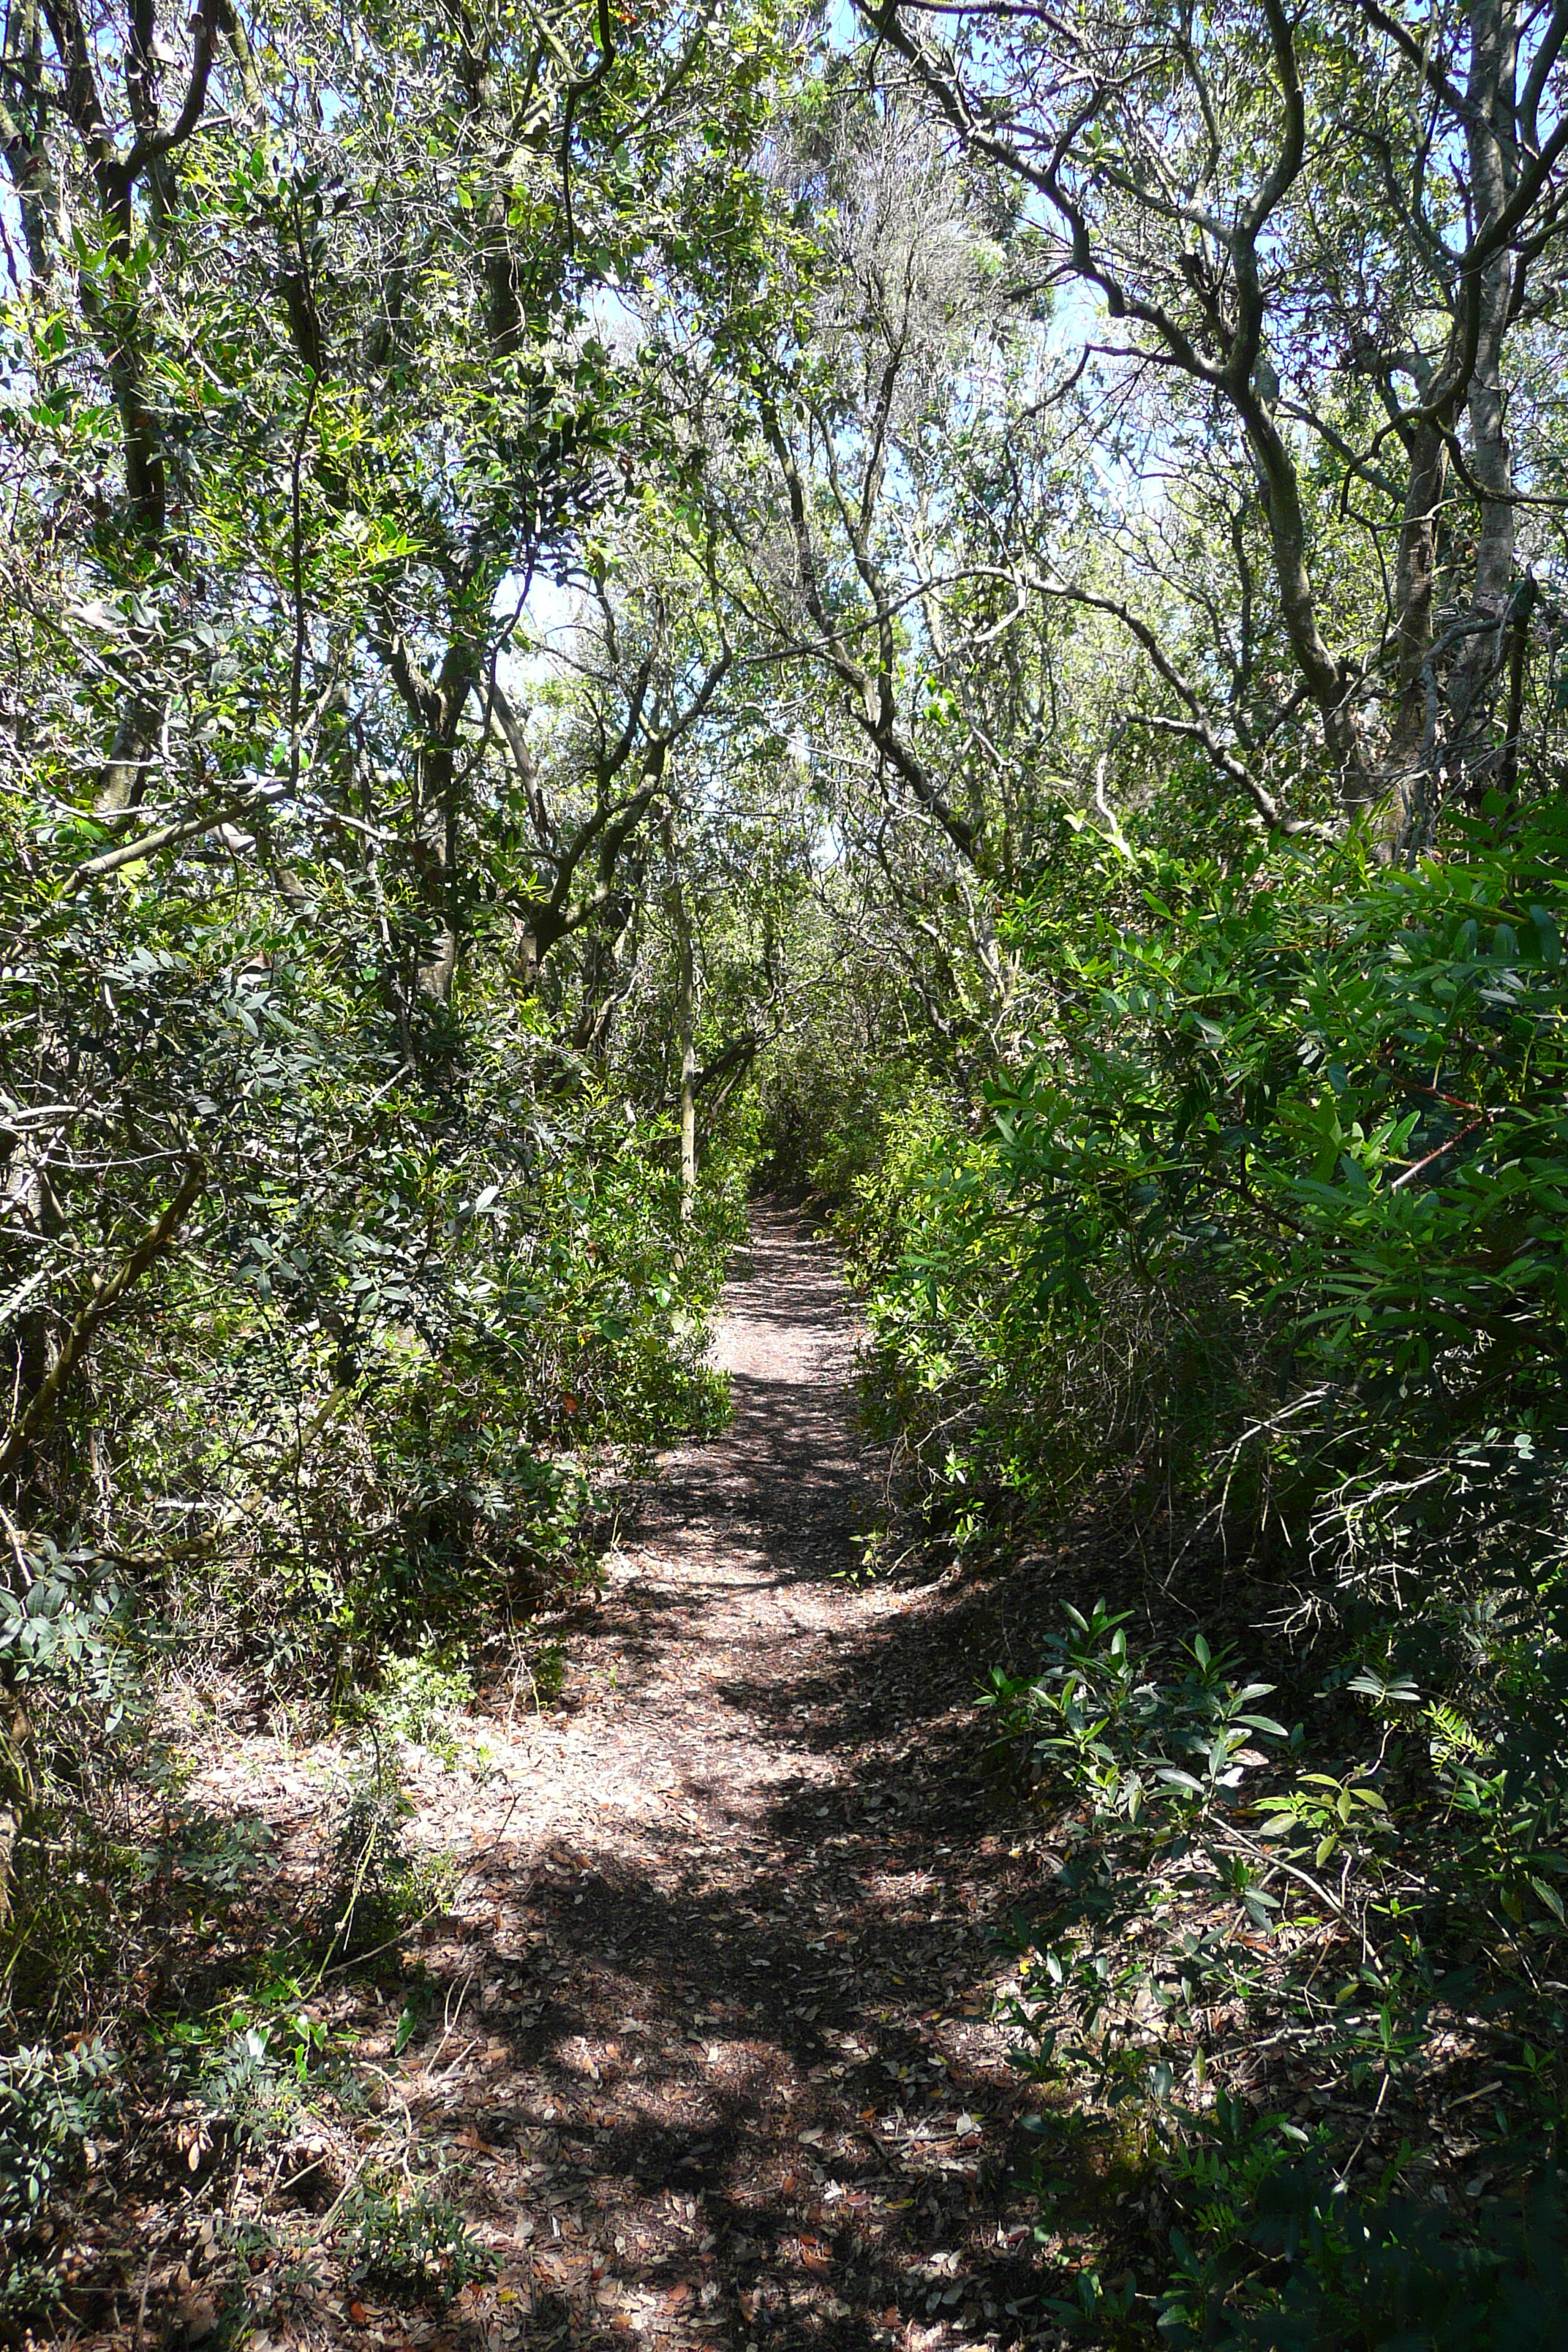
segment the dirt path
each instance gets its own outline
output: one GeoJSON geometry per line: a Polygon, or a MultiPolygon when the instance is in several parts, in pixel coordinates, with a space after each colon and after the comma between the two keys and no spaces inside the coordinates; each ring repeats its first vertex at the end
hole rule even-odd
{"type": "MultiPolygon", "coordinates": [[[[1025,2214],[1006,2191],[1018,2088],[989,2011],[1002,1966],[990,1937],[1021,1888],[1021,1864],[980,1766],[973,1689],[995,1644],[976,1594],[858,1589],[844,1580],[876,1469],[849,1432],[855,1330],[831,1251],[790,1213],[759,1211],[750,1266],[728,1291],[718,1350],[733,1381],[734,1423],[722,1438],[665,1456],[615,1558],[602,1610],[572,1643],[577,1711],[482,1728],[489,1752],[479,1777],[416,1769],[416,1837],[467,1864],[460,1916],[423,1956],[438,1997],[421,2032],[397,2054],[392,2006],[356,2020],[360,2049],[381,2057],[422,2171],[442,2154],[499,2275],[459,2298],[457,2332],[468,2346],[627,2343],[766,2352],[803,2347],[1010,2346],[1034,2335],[1025,2214]]],[[[434,2329],[366,2300],[359,2340],[397,2348],[434,2329]]]]}
{"type": "Polygon", "coordinates": [[[501,1927],[525,1877],[529,1965],[493,2009],[510,2028],[496,2057],[508,2074],[471,2120],[497,2158],[480,2201],[492,2223],[510,2223],[517,2256],[468,2314],[495,2340],[613,2341],[631,2334],[679,2346],[952,2346],[1017,2339],[1028,2280],[996,2181],[1002,2177],[1011,2084],[987,2011],[997,1966],[988,1946],[1008,1856],[983,1830],[994,1801],[973,1784],[973,1670],[946,1637],[938,1597],[858,1591],[843,1581],[873,1469],[849,1434],[854,1329],[830,1251],[785,1213],[761,1211],[749,1272],[730,1287],[718,1347],[733,1383],[735,1420],[724,1438],[668,1456],[622,1551],[590,1661],[597,1700],[541,1743],[491,1885],[501,1927]]]}
{"type": "MultiPolygon", "coordinates": [[[[842,1774],[792,1720],[809,1697],[799,1686],[808,1658],[825,1663],[836,1643],[900,1604],[858,1598],[837,1580],[857,1562],[852,1538],[868,1496],[868,1465],[848,1431],[855,1334],[830,1254],[785,1214],[757,1213],[750,1271],[729,1286],[714,1357],[731,1376],[734,1420],[721,1438],[667,1454],[611,1563],[607,1606],[586,1656],[598,1688],[595,1704],[547,1743],[515,1825],[537,1852],[568,1828],[606,1870],[666,1870],[672,1853],[668,1808],[677,1803],[689,1819],[673,1844],[687,1847],[694,1822],[714,1841],[778,1838],[771,1809],[817,1782],[826,1795],[842,1774]]],[[[790,1836],[810,1842],[808,1809],[790,1836]]]]}

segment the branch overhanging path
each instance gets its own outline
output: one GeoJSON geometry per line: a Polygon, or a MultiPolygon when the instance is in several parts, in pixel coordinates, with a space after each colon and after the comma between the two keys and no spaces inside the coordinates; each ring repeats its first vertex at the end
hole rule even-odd
{"type": "MultiPolygon", "coordinates": [[[[793,1213],[757,1213],[750,1265],[729,1287],[716,1349],[734,1384],[731,1428],[665,1456],[612,1560],[603,1604],[571,1645],[584,1696],[578,1710],[481,1726],[492,1765],[479,1783],[435,1766],[411,1771],[416,1843],[468,1858],[462,1895],[421,1954],[437,1996],[418,2037],[399,2056],[383,2009],[384,2075],[405,2117],[416,2170],[444,2153],[449,2185],[498,2266],[442,2323],[378,2316],[387,2341],[753,2347],[1009,2347],[1036,2334],[1027,2226],[1007,2187],[1021,2092],[990,2010],[1006,1969],[991,1939],[1025,1888],[996,1790],[984,1779],[974,1709],[976,1596],[949,1589],[858,1589],[843,1578],[882,1467],[851,1428],[856,1329],[832,1253],[793,1213]]],[[[356,2326],[379,2326],[370,2292],[356,2326]]]]}

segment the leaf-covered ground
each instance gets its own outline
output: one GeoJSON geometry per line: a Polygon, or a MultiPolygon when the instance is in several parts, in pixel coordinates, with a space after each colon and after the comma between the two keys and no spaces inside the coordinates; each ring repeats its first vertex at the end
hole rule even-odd
{"type": "MultiPolygon", "coordinates": [[[[516,1691],[460,1725],[455,1756],[405,1755],[410,1843],[460,1873],[443,1914],[405,1944],[403,1973],[327,1977],[309,2006],[331,2038],[290,2133],[252,2156],[240,2141],[191,2159],[194,2195],[224,2221],[205,2240],[167,2190],[118,2218],[132,2333],[198,2342],[234,2305],[232,2246],[255,2224],[246,2316],[256,2346],[658,2342],[671,2347],[1011,2346],[1040,2336],[1027,2207],[1009,2188],[1020,2095],[990,2010],[1005,1968],[991,1943],[1030,1874],[1017,1812],[984,1775],[973,1690],[1006,1631],[974,1591],[857,1586],[855,1538],[876,1500],[879,1463],[851,1434],[854,1328],[830,1251],[789,1213],[759,1212],[751,1264],[729,1291],[718,1349],[733,1380],[735,1419],[723,1438],[670,1454],[631,1505],[603,1595],[571,1633],[568,1686],[553,1710],[516,1691]],[[396,2176],[437,2184],[494,2264],[442,2310],[353,2269],[359,2183],[396,2176]]],[[[284,1912],[301,1910],[320,1876],[342,1779],[335,1751],[247,1735],[220,1711],[199,1729],[195,1799],[271,1824],[274,1884],[284,1912]]]]}

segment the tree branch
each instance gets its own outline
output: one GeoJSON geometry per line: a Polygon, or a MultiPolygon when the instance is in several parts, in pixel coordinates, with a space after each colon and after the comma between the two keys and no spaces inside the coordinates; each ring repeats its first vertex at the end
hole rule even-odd
{"type": "Polygon", "coordinates": [[[62,1391],[100,1326],[119,1301],[172,1242],[185,1214],[204,1188],[207,1173],[199,1159],[192,1159],[177,1193],[112,1276],[95,1278],[89,1301],[68,1329],[53,1366],[0,1446],[0,1477],[11,1471],[44,1427],[62,1391]]]}

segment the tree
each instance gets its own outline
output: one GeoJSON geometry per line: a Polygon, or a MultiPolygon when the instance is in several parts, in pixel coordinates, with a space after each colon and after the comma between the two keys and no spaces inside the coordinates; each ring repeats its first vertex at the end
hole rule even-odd
{"type": "Polygon", "coordinates": [[[773,309],[754,320],[747,352],[752,411],[731,421],[724,465],[709,468],[708,500],[732,552],[733,593],[802,698],[795,717],[856,881],[837,901],[840,919],[868,891],[888,950],[900,957],[938,1034],[1003,1039],[1015,1021],[1014,972],[995,934],[995,903],[1030,870],[1055,793],[1053,634],[1044,604],[1013,580],[1018,545],[1048,539],[1061,519],[1060,436],[1040,323],[985,184],[952,170],[906,86],[867,96],[845,76],[826,75],[780,125],[767,163],[777,201],[797,226],[794,243],[782,245],[773,309]]]}
{"type": "Polygon", "coordinates": [[[1505,415],[1521,344],[1560,299],[1568,147],[1561,66],[1568,10],[1510,0],[1455,1],[1423,21],[1375,0],[1345,0],[1324,17],[1295,18],[1275,0],[1217,17],[1119,5],[1060,17],[1035,7],[926,9],[916,0],[860,9],[869,34],[893,44],[971,156],[1014,179],[1036,210],[1053,278],[1081,287],[1082,345],[1202,410],[1245,460],[1263,526],[1291,677],[1289,690],[1227,740],[1227,720],[1130,603],[1112,603],[1177,699],[1172,717],[1274,822],[1286,813],[1258,772],[1262,747],[1310,711],[1327,776],[1349,812],[1393,795],[1403,841],[1425,840],[1443,793],[1459,788],[1473,801],[1510,774],[1533,598],[1518,579],[1519,519],[1542,488],[1515,457],[1505,415]],[[1324,582],[1326,524],[1336,512],[1352,520],[1385,585],[1370,625],[1331,635],[1324,582]]]}
{"type": "Polygon", "coordinates": [[[592,537],[660,445],[658,391],[636,349],[611,350],[593,310],[617,274],[679,278],[693,228],[744,247],[750,198],[733,166],[769,47],[765,18],[722,38],[700,12],[624,26],[607,13],[444,10],[428,28],[378,17],[249,21],[216,6],[175,27],[144,6],[79,14],[71,4],[9,16],[1,135],[22,229],[6,320],[7,623],[8,941],[26,966],[37,1057],[9,1074],[6,1255],[21,1297],[4,1333],[16,1401],[6,1459],[28,1514],[70,1513],[78,1391],[148,1285],[165,1299],[197,1261],[262,1294],[288,1379],[309,1390],[325,1368],[306,1334],[326,1330],[351,1387],[372,1333],[416,1299],[430,1345],[453,1328],[433,1255],[448,1188],[486,1165],[497,1059],[513,1054],[514,1179],[530,1160],[541,1035],[527,996],[542,958],[585,934],[612,963],[667,751],[689,709],[655,715],[633,677],[619,719],[556,794],[545,795],[502,678],[531,579],[602,569],[592,537]]]}

